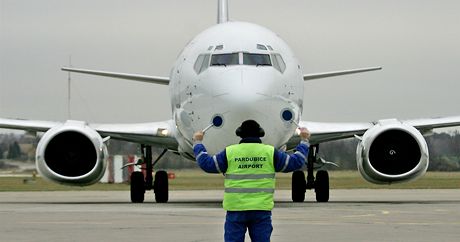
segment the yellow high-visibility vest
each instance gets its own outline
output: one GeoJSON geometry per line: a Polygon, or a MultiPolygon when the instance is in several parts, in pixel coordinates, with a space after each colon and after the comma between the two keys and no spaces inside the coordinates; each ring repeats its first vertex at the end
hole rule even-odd
{"type": "Polygon", "coordinates": [[[257,143],[242,143],[226,147],[226,155],[228,163],[228,167],[225,176],[225,189],[223,205],[224,209],[228,211],[266,210],[272,210],[274,206],[274,201],[273,197],[275,188],[274,148],[273,146],[257,143]]]}

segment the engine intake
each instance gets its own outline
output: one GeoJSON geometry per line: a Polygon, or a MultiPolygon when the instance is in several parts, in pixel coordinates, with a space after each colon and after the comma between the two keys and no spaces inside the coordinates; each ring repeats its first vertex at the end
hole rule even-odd
{"type": "Polygon", "coordinates": [[[82,122],[70,121],[61,126],[53,128],[46,132],[38,144],[36,157],[37,167],[38,171],[45,177],[55,182],[70,185],[89,185],[99,181],[105,172],[106,164],[107,150],[100,135],[95,131],[82,122]]]}
{"type": "Polygon", "coordinates": [[[97,158],[97,152],[91,140],[84,135],[75,131],[68,131],[56,135],[53,139],[52,138],[45,149],[44,158],[47,166],[53,171],[64,176],[75,177],[81,176],[86,174],[92,170],[96,164],[97,158]]]}
{"type": "Polygon", "coordinates": [[[417,178],[423,175],[426,171],[428,167],[429,159],[427,144],[421,133],[413,127],[404,124],[396,120],[383,120],[365,133],[357,148],[357,158],[358,168],[364,178],[370,182],[380,184],[409,181],[417,178]]]}

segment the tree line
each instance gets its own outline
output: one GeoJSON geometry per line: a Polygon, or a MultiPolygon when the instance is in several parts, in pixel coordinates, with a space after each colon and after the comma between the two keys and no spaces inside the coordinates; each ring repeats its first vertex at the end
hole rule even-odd
{"type": "MultiPolygon", "coordinates": [[[[435,133],[425,138],[427,142],[430,154],[430,160],[429,171],[460,171],[460,132],[453,133],[435,133]]],[[[320,145],[319,156],[326,160],[339,164],[338,168],[331,167],[331,169],[350,170],[356,170],[356,148],[359,141],[354,138],[328,142],[320,145]]],[[[8,134],[0,134],[0,159],[6,159],[28,161],[32,161],[34,152],[29,151],[27,155],[21,150],[21,146],[28,145],[35,149],[38,142],[38,138],[28,135],[8,134]]],[[[156,167],[158,169],[172,169],[197,168],[196,162],[188,160],[169,151],[160,161],[156,167]]],[[[108,147],[109,155],[141,155],[140,148],[138,144],[115,140],[110,140],[108,147]]],[[[156,157],[163,151],[159,148],[153,148],[153,157],[156,157]]]]}

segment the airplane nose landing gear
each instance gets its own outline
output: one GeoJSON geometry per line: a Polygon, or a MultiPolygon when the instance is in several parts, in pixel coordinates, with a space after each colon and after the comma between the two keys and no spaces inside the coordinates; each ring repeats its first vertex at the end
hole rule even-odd
{"type": "Polygon", "coordinates": [[[167,203],[169,196],[168,176],[166,171],[160,171],[156,172],[155,177],[155,182],[153,179],[153,167],[163,156],[167,151],[167,149],[163,150],[163,151],[156,160],[152,162],[152,153],[151,146],[145,145],[141,145],[141,148],[144,160],[146,173],[145,178],[143,173],[138,171],[131,174],[131,182],[130,186],[131,200],[134,203],[141,203],[144,201],[145,191],[148,190],[154,190],[155,195],[155,199],[157,203],[167,203]]]}
{"type": "Polygon", "coordinates": [[[305,181],[305,175],[303,171],[294,171],[292,177],[292,192],[291,194],[293,202],[303,202],[305,199],[305,193],[307,189],[315,189],[316,197],[317,202],[329,202],[329,176],[327,170],[319,170],[316,174],[316,180],[314,174],[314,164],[317,160],[317,156],[319,149],[319,145],[311,145],[308,157],[307,170],[307,178],[305,181]]]}

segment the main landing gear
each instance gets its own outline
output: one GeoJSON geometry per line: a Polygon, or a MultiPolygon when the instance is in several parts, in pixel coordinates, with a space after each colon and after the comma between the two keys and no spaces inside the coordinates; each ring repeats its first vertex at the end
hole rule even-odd
{"type": "Polygon", "coordinates": [[[153,167],[163,156],[167,152],[166,148],[154,162],[152,156],[152,151],[151,146],[145,145],[141,145],[144,162],[146,164],[145,171],[145,178],[143,172],[136,171],[131,174],[131,182],[130,189],[131,201],[134,203],[142,203],[144,200],[145,190],[153,190],[155,194],[155,199],[157,203],[166,203],[169,198],[168,192],[169,188],[168,183],[168,176],[166,171],[157,171],[155,174],[155,181],[153,178],[153,167]]]}
{"type": "Polygon", "coordinates": [[[305,198],[305,194],[307,189],[315,189],[316,197],[317,202],[329,202],[329,176],[327,170],[321,170],[317,171],[316,176],[316,180],[314,174],[314,164],[317,160],[317,156],[319,149],[319,145],[312,145],[308,156],[307,171],[307,177],[305,180],[305,175],[303,171],[298,170],[293,172],[292,179],[292,198],[293,202],[304,202],[305,198]]]}

